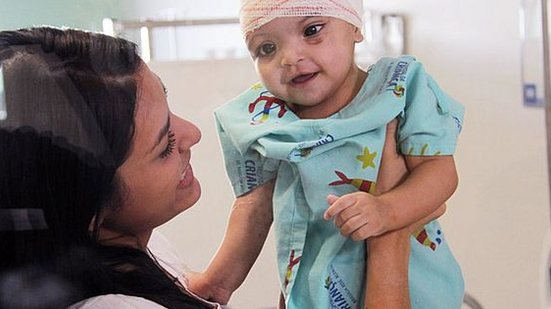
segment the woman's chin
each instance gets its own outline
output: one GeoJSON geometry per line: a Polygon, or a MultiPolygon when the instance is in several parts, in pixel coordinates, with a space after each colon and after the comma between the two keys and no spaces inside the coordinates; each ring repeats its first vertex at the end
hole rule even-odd
{"type": "Polygon", "coordinates": [[[190,184],[184,189],[178,189],[178,198],[177,202],[180,212],[184,211],[192,207],[196,204],[199,199],[201,195],[201,187],[199,181],[194,177],[190,184]]]}

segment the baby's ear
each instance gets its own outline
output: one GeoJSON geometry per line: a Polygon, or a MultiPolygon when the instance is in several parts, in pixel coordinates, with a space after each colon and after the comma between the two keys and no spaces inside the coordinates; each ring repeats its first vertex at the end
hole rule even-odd
{"type": "Polygon", "coordinates": [[[355,43],[359,43],[363,41],[364,37],[362,33],[360,28],[356,27],[355,26],[354,35],[354,39],[355,43]]]}

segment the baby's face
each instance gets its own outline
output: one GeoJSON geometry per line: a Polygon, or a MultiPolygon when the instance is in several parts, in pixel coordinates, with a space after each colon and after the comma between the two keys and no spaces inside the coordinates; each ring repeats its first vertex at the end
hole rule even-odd
{"type": "Polygon", "coordinates": [[[303,118],[320,118],[329,116],[345,106],[355,96],[357,79],[361,73],[354,62],[354,47],[356,42],[360,42],[363,38],[360,31],[354,26],[340,19],[322,16],[310,17],[281,17],[273,20],[256,30],[247,37],[246,42],[257,71],[262,82],[271,93],[287,102],[298,115],[303,118]]]}

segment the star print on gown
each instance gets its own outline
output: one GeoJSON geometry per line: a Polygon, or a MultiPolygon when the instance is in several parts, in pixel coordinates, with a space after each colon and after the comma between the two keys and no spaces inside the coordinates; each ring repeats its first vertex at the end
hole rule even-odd
{"type": "Polygon", "coordinates": [[[362,162],[362,169],[367,169],[365,168],[370,167],[374,168],[376,167],[373,161],[377,155],[377,151],[372,153],[370,152],[368,147],[364,147],[363,154],[356,156],[356,159],[362,162]]]}

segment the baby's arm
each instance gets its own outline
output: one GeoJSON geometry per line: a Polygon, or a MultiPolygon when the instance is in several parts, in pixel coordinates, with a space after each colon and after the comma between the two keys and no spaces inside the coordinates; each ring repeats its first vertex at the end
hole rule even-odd
{"type": "Polygon", "coordinates": [[[403,183],[394,189],[377,197],[381,202],[380,207],[385,207],[386,212],[387,231],[403,227],[418,221],[434,212],[440,206],[451,196],[456,189],[458,184],[458,177],[453,156],[405,156],[406,162],[410,173],[403,183]]]}
{"type": "Polygon", "coordinates": [[[405,160],[398,160],[399,155],[396,151],[395,140],[396,120],[388,126],[381,166],[380,175],[389,175],[393,177],[380,177],[376,188],[395,187],[387,192],[380,191],[375,195],[363,192],[356,192],[339,197],[330,195],[327,199],[330,206],[323,217],[328,220],[334,218],[334,222],[344,236],[350,237],[354,240],[366,239],[370,237],[380,235],[386,232],[398,229],[429,216],[445,202],[456,189],[458,181],[453,156],[405,156],[405,160]],[[391,179],[401,177],[399,186],[385,184],[385,178],[391,179]],[[409,175],[400,172],[405,169],[409,170],[409,175]],[[392,175],[396,173],[400,175],[392,175]]]}
{"type": "Polygon", "coordinates": [[[328,220],[334,218],[336,226],[340,229],[342,235],[350,237],[354,240],[365,239],[407,226],[428,216],[442,205],[450,197],[457,187],[458,180],[454,162],[453,156],[427,157],[420,157],[406,156],[406,161],[410,174],[399,186],[378,196],[363,192],[356,192],[338,197],[330,195],[327,199],[330,206],[323,217],[328,220]]]}
{"type": "Polygon", "coordinates": [[[193,275],[189,278],[189,289],[206,299],[212,300],[225,305],[229,300],[232,293],[241,285],[258,256],[266,239],[273,220],[272,205],[272,197],[275,180],[272,180],[237,198],[234,203],[230,214],[227,229],[222,243],[210,264],[203,274],[193,275]]]}

